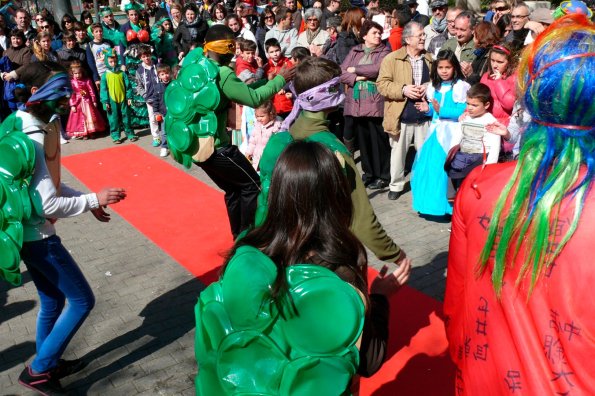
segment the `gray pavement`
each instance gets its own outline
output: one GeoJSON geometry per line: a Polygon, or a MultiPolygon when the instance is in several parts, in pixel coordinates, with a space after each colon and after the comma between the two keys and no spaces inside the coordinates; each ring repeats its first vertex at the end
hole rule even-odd
{"type": "MultiPolygon", "coordinates": [[[[194,303],[204,285],[122,218],[112,211],[112,222],[99,224],[90,213],[58,222],[57,229],[63,243],[80,265],[95,293],[96,305],[89,317],[75,336],[66,351],[64,359],[83,358],[91,363],[82,371],[62,380],[63,385],[77,395],[193,395],[193,378],[197,370],[193,352],[194,303]]],[[[432,221],[421,217],[411,209],[411,193],[406,193],[396,201],[388,201],[386,192],[370,192],[371,201],[381,222],[389,233],[415,263],[409,285],[439,300],[443,298],[450,223],[432,221]]],[[[26,362],[31,360],[35,352],[35,324],[38,301],[36,290],[23,264],[23,286],[12,288],[0,281],[0,395],[27,395],[34,394],[18,384],[17,379],[26,362]]],[[[109,137],[86,141],[74,141],[62,147],[64,156],[113,146],[109,137]]],[[[134,143],[158,157],[158,150],[152,147],[147,131],[143,131],[141,139],[134,143]]],[[[216,188],[200,168],[194,167],[185,172],[216,188]]],[[[63,180],[69,185],[84,190],[83,185],[64,169],[63,180]]],[[[164,161],[183,169],[168,156],[164,161]]],[[[371,264],[379,269],[380,263],[373,257],[371,264]]]]}

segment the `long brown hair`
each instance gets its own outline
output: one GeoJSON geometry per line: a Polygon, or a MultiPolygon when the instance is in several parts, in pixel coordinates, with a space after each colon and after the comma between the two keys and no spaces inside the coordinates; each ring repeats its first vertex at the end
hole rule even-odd
{"type": "Polygon", "coordinates": [[[362,20],[365,16],[364,12],[361,8],[357,7],[352,7],[346,11],[343,17],[342,23],[341,25],[342,31],[347,32],[351,31],[359,37],[359,32],[362,25],[362,20]]]}
{"type": "Polygon", "coordinates": [[[246,236],[238,241],[230,253],[228,261],[239,247],[245,245],[254,246],[270,257],[277,267],[277,277],[273,286],[272,297],[278,302],[287,290],[286,268],[292,265],[309,263],[323,266],[335,272],[367,296],[367,282],[366,278],[367,264],[366,252],[362,244],[350,230],[353,213],[349,184],[342,167],[334,153],[320,143],[303,141],[291,143],[283,152],[276,163],[272,176],[268,198],[268,213],[263,225],[248,232],[246,236]]]}

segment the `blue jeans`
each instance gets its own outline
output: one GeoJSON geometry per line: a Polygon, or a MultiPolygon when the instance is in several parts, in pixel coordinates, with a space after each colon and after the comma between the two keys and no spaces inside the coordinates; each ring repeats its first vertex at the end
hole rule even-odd
{"type": "Polygon", "coordinates": [[[36,348],[37,354],[30,367],[37,373],[46,372],[56,367],[57,363],[71,339],[88,315],[95,304],[95,299],[92,291],[84,276],[74,260],[61,243],[60,238],[55,235],[42,240],[24,243],[20,254],[38,291],[40,298],[40,309],[37,320],[36,341],[36,348]],[[69,306],[64,307],[67,299],[69,306]]]}

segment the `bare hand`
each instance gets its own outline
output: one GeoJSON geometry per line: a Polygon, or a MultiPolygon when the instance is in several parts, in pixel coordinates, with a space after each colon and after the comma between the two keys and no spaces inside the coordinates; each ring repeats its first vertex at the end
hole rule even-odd
{"type": "Polygon", "coordinates": [[[415,108],[419,111],[423,113],[427,113],[429,110],[429,106],[427,102],[423,101],[419,102],[416,102],[415,104],[415,108]]]}
{"type": "Polygon", "coordinates": [[[408,98],[413,100],[417,100],[422,99],[423,95],[420,90],[419,86],[413,85],[406,85],[403,90],[403,92],[404,96],[408,98]]]}
{"type": "Polygon", "coordinates": [[[383,268],[377,277],[373,280],[369,291],[374,294],[382,294],[388,298],[398,291],[408,280],[411,272],[411,259],[405,258],[400,263],[397,269],[395,269],[390,275],[382,275],[387,271],[383,268]]]}
{"type": "Polygon", "coordinates": [[[132,101],[133,100],[129,99],[127,101],[128,106],[132,106],[132,101]]]}
{"type": "Polygon", "coordinates": [[[537,35],[544,31],[545,29],[544,25],[541,24],[541,23],[534,21],[528,21],[523,28],[531,30],[533,32],[537,35]]]}
{"type": "Polygon", "coordinates": [[[437,101],[436,99],[433,99],[431,103],[432,103],[433,109],[435,113],[439,114],[440,110],[440,105],[437,101]]]}
{"type": "Polygon", "coordinates": [[[293,95],[291,92],[286,92],[285,95],[286,98],[291,99],[292,99],[293,95]]]}
{"type": "Polygon", "coordinates": [[[351,66],[347,68],[347,72],[351,73],[355,73],[355,69],[356,71],[355,67],[351,66]]]}
{"type": "Polygon", "coordinates": [[[110,220],[110,214],[104,211],[103,207],[98,207],[100,208],[92,209],[91,212],[95,217],[98,220],[102,222],[109,222],[110,220]]]}
{"type": "Polygon", "coordinates": [[[178,60],[182,60],[184,56],[184,52],[180,52],[178,55],[178,60]]]}
{"type": "Polygon", "coordinates": [[[291,81],[294,78],[295,74],[295,66],[291,65],[293,66],[287,67],[288,66],[283,66],[277,75],[281,75],[285,80],[287,82],[291,81]]]}
{"type": "Polygon", "coordinates": [[[100,206],[105,206],[117,203],[126,198],[126,191],[122,188],[105,188],[100,191],[96,193],[98,201],[100,206]]]}
{"type": "Polygon", "coordinates": [[[491,73],[490,78],[494,80],[498,80],[501,79],[502,76],[500,72],[496,70],[494,70],[492,74],[491,73]]]}
{"type": "Polygon", "coordinates": [[[469,62],[461,62],[461,69],[463,73],[466,77],[472,74],[472,64],[469,62]]]}
{"type": "Polygon", "coordinates": [[[468,113],[466,109],[460,116],[459,115],[458,121],[461,122],[468,116],[468,113]]]}
{"type": "Polygon", "coordinates": [[[506,126],[499,122],[493,122],[495,123],[487,124],[485,127],[487,132],[497,135],[501,136],[506,140],[510,139],[510,134],[506,126]]]}
{"type": "Polygon", "coordinates": [[[258,68],[262,68],[264,64],[263,59],[257,56],[256,58],[255,56],[255,58],[258,68]]]}
{"type": "Polygon", "coordinates": [[[76,113],[76,107],[75,106],[71,106],[71,112],[76,113]]]}
{"type": "Polygon", "coordinates": [[[111,110],[111,106],[110,104],[106,104],[105,106],[105,110],[108,112],[112,111],[111,110]]]}

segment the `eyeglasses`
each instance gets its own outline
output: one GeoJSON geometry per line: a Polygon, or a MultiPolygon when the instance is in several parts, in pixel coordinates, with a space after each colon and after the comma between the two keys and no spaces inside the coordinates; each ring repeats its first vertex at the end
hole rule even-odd
{"type": "Polygon", "coordinates": [[[307,22],[318,22],[318,19],[316,18],[309,18],[308,17],[307,22]]]}
{"type": "Polygon", "coordinates": [[[264,17],[265,21],[267,19],[274,19],[274,16],[270,15],[264,17]]]}
{"type": "Polygon", "coordinates": [[[511,19],[521,19],[526,18],[530,15],[526,14],[528,15],[511,15],[511,19]]]}
{"type": "Polygon", "coordinates": [[[447,20],[447,24],[452,25],[454,25],[455,21],[454,19],[452,20],[447,20]]]}
{"type": "Polygon", "coordinates": [[[45,29],[49,30],[50,29],[50,25],[40,25],[40,27],[39,25],[40,29],[47,30],[45,29]]]}

